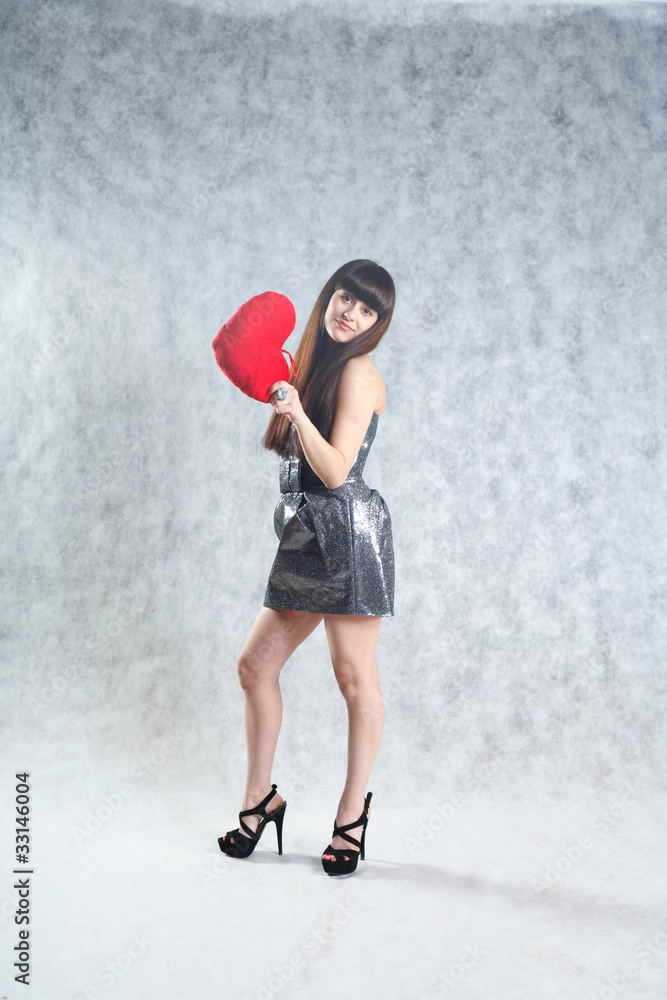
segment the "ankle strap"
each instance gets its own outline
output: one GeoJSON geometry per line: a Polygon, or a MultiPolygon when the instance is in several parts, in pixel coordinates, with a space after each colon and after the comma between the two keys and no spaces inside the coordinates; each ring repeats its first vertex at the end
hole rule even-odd
{"type": "Polygon", "coordinates": [[[256,814],[265,815],[265,807],[276,794],[277,785],[272,783],[272,790],[256,807],[244,810],[239,813],[240,818],[246,815],[256,814]]]}
{"type": "Polygon", "coordinates": [[[366,797],[362,814],[358,820],[339,826],[334,822],[333,837],[339,836],[358,847],[361,846],[360,841],[345,832],[362,825],[365,830],[368,822],[368,808],[373,792],[369,792],[366,797]]]}

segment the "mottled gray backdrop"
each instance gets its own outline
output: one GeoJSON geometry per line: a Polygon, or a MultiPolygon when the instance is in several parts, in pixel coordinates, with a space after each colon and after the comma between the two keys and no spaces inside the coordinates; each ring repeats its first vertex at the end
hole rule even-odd
{"type": "MultiPolygon", "coordinates": [[[[5,2],[2,6],[2,467],[3,667],[10,768],[32,768],[36,785],[62,787],[72,816],[94,805],[146,753],[164,758],[145,785],[182,801],[186,785],[234,820],[240,801],[246,750],[235,659],[260,606],[277,543],[271,518],[278,493],[278,458],[259,443],[272,409],[240,394],[217,368],[210,343],[219,328],[249,296],[270,288],[290,296],[298,312],[292,354],[321,284],[346,259],[370,256],[393,273],[399,295],[392,327],[374,356],[388,390],[365,480],[384,495],[393,518],[397,573],[395,617],[384,621],[377,654],[388,716],[373,781],[388,804],[437,801],[491,760],[496,787],[526,788],[538,796],[566,786],[657,782],[665,673],[666,143],[665,5],[647,3],[600,6],[346,5],[5,2]]],[[[282,671],[285,713],[273,777],[305,800],[336,802],[344,775],[346,717],[321,626],[282,671]]]]}
{"type": "MultiPolygon", "coordinates": [[[[548,896],[584,886],[566,960],[555,931],[549,968],[541,958],[542,930],[531,946],[535,967],[480,962],[461,995],[556,1000],[556,975],[588,969],[557,996],[601,995],[628,926],[588,941],[591,885],[603,915],[643,913],[648,934],[662,933],[652,913],[620,904],[653,893],[653,877],[639,878],[641,832],[663,786],[666,568],[667,5],[649,3],[584,5],[161,3],[1,0],[0,86],[2,471],[1,518],[4,799],[3,837],[13,844],[14,772],[30,770],[38,896],[35,962],[44,1000],[94,995],[96,965],[125,952],[132,933],[161,927],[162,914],[183,923],[121,981],[113,996],[219,998],[220,961],[235,978],[224,997],[268,997],[272,973],[296,947],[277,934],[271,902],[245,882],[268,868],[214,869],[212,890],[188,851],[204,841],[213,866],[218,835],[235,825],[246,775],[242,700],[235,659],[260,607],[277,544],[272,518],[278,494],[278,458],[260,445],[272,408],[243,396],[217,368],[210,341],[243,301],[267,288],[290,296],[298,312],[292,354],[320,288],[339,264],[371,256],[393,273],[398,295],[394,321],[374,356],[388,391],[365,479],[384,496],[392,515],[396,560],[395,616],[382,624],[377,657],[386,703],[385,738],[371,779],[377,816],[368,833],[396,872],[445,897],[508,876],[507,903],[522,884],[532,903],[579,836],[605,815],[599,849],[548,896]],[[268,914],[247,966],[229,928],[219,953],[216,921],[237,920],[247,931],[258,912],[268,914]],[[422,874],[437,857],[458,882],[422,874]],[[600,867],[606,843],[626,859],[600,867]],[[108,914],[121,914],[107,939],[108,914]]],[[[273,778],[290,801],[288,845],[307,835],[309,859],[324,849],[345,774],[346,716],[321,625],[283,670],[284,718],[273,778]]],[[[292,983],[290,998],[320,996],[420,997],[430,976],[473,939],[429,936],[452,919],[431,897],[375,942],[360,919],[338,955],[342,976],[362,969],[355,994],[316,963],[292,983]],[[413,939],[414,958],[397,955],[413,939]]],[[[310,905],[327,889],[306,871],[294,897],[314,927],[332,916],[310,905]]],[[[400,921],[407,895],[379,881],[376,912],[400,921]]],[[[467,896],[469,928],[490,948],[476,897],[467,896]]],[[[12,929],[11,857],[3,877],[2,921],[12,929]]],[[[527,937],[521,927],[512,954],[525,953],[527,937]]],[[[9,973],[12,938],[0,960],[9,973]]]]}

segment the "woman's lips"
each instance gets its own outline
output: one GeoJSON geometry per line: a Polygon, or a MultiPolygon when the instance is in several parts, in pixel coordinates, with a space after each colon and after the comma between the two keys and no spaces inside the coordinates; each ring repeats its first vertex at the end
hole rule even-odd
{"type": "Polygon", "coordinates": [[[347,326],[341,321],[337,319],[336,321],[341,328],[349,332],[351,331],[351,327],[347,326]]]}

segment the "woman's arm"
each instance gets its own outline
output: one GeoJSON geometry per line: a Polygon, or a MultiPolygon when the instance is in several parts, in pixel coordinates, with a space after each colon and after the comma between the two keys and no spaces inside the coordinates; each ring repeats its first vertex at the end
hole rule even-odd
{"type": "MultiPolygon", "coordinates": [[[[290,400],[276,406],[278,412],[286,412],[297,430],[306,459],[315,473],[330,490],[343,484],[348,475],[363,442],[379,396],[379,373],[368,356],[351,359],[345,366],[339,380],[335,414],[330,435],[330,442],[326,441],[303,410],[297,395],[290,394],[290,400]]],[[[271,387],[271,392],[284,383],[277,383],[271,387]]]]}

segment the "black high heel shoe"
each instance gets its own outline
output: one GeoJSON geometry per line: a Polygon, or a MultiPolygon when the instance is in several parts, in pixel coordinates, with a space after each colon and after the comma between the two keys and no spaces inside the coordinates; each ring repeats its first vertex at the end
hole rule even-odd
{"type": "Polygon", "coordinates": [[[240,826],[247,832],[241,832],[240,828],[230,831],[223,837],[218,838],[218,843],[221,851],[230,857],[239,858],[249,857],[252,853],[268,823],[274,822],[276,827],[278,846],[278,854],[282,855],[282,832],[283,820],[287,804],[286,800],[270,814],[266,814],[266,806],[276,793],[277,785],[272,783],[272,791],[254,808],[243,810],[239,813],[240,826]],[[262,819],[255,832],[245,823],[243,817],[254,814],[260,815],[262,819]]]}
{"type": "Polygon", "coordinates": [[[332,876],[347,874],[354,872],[360,859],[364,861],[365,853],[365,837],[367,824],[369,819],[368,810],[372,796],[372,792],[368,792],[366,797],[362,814],[358,820],[339,827],[334,820],[333,838],[339,835],[360,849],[355,851],[347,848],[343,849],[334,849],[330,843],[323,853],[325,855],[333,855],[335,860],[329,860],[322,857],[322,864],[326,873],[332,876]],[[363,826],[361,842],[346,832],[361,825],[363,826]],[[346,861],[344,855],[353,855],[346,861]]]}

